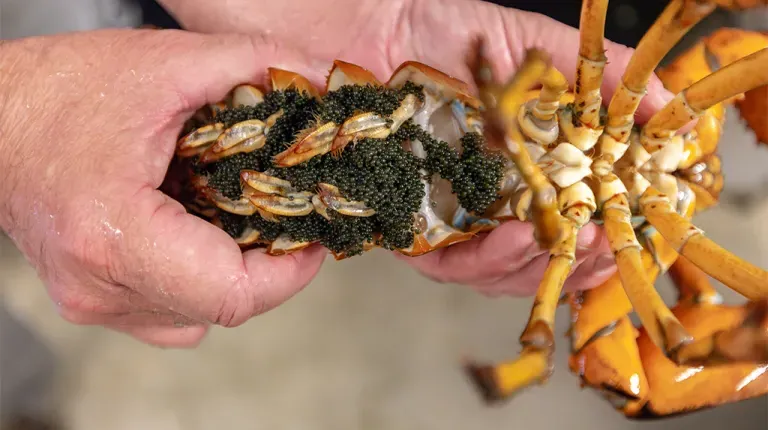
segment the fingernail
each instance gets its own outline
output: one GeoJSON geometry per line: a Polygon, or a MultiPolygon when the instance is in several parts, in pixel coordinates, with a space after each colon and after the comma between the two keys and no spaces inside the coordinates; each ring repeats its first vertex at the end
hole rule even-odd
{"type": "Polygon", "coordinates": [[[616,265],[615,257],[611,254],[602,254],[598,256],[593,267],[593,271],[596,273],[606,271],[612,268],[616,265]]]}

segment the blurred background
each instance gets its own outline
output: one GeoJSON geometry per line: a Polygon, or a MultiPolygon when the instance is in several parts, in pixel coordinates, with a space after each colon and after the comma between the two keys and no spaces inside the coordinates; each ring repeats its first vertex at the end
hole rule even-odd
{"type": "MultiPolygon", "coordinates": [[[[458,285],[440,285],[423,278],[385,252],[375,251],[348,261],[327,264],[312,285],[288,303],[236,329],[215,329],[196,351],[164,350],[145,346],[125,336],[98,328],[73,326],[58,318],[37,276],[8,239],[0,235],[0,412],[2,417],[40,418],[12,428],[91,430],[155,429],[159,430],[236,429],[392,430],[539,429],[768,429],[768,400],[764,397],[694,414],[652,422],[629,422],[591,391],[581,391],[578,379],[567,368],[568,309],[562,307],[557,322],[559,333],[555,374],[546,386],[528,390],[509,404],[492,408],[484,407],[460,371],[459,358],[468,355],[490,360],[508,358],[518,351],[518,337],[528,317],[532,299],[488,299],[458,285]]],[[[755,264],[768,268],[768,200],[766,194],[768,151],[756,147],[752,136],[732,110],[721,148],[726,176],[726,188],[721,205],[698,217],[697,222],[714,240],[755,264]]],[[[167,27],[175,25],[153,1],[71,0],[0,0],[0,37],[7,39],[39,34],[149,23],[167,27]]],[[[606,35],[612,40],[634,46],[667,2],[612,0],[606,35]]],[[[678,52],[715,27],[726,25],[768,31],[768,13],[751,11],[739,14],[718,12],[696,28],[681,44],[678,52]]],[[[580,1],[501,1],[510,6],[542,12],[570,25],[578,26],[580,1]]],[[[665,278],[658,284],[663,296],[671,304],[674,294],[665,278]]],[[[739,297],[720,286],[727,302],[739,301],[739,297]]]]}

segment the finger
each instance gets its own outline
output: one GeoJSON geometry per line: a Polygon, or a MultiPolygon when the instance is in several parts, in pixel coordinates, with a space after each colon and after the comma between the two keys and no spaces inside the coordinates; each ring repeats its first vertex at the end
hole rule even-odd
{"type": "Polygon", "coordinates": [[[578,267],[566,281],[564,287],[564,291],[569,292],[573,292],[595,288],[607,281],[617,270],[615,259],[609,249],[607,252],[592,254],[578,267]]]}
{"type": "Polygon", "coordinates": [[[121,285],[115,285],[89,277],[76,285],[55,283],[49,289],[49,293],[56,306],[59,315],[68,322],[79,325],[114,325],[139,326],[165,326],[196,325],[202,322],[171,311],[161,305],[152,302],[139,293],[121,285]]]}
{"type": "MultiPolygon", "coordinates": [[[[533,227],[531,223],[516,221],[507,221],[488,234],[467,242],[461,243],[418,257],[398,256],[425,275],[438,282],[448,282],[464,284],[473,284],[495,282],[521,269],[534,259],[547,253],[538,247],[533,238],[533,227]]],[[[587,255],[605,243],[603,231],[592,222],[580,230],[577,241],[577,263],[585,259],[587,255]]]]}
{"type": "Polygon", "coordinates": [[[497,278],[469,284],[470,286],[477,291],[489,297],[511,296],[516,297],[527,297],[535,294],[539,287],[541,280],[549,262],[549,258],[546,254],[542,254],[525,263],[517,270],[506,274],[497,278]]]}
{"type": "Polygon", "coordinates": [[[182,205],[156,190],[145,188],[130,202],[132,221],[126,225],[119,248],[122,265],[117,271],[125,278],[120,281],[143,294],[147,299],[192,319],[228,326],[240,325],[251,317],[267,311],[280,304],[304,288],[317,273],[326,255],[326,249],[316,246],[287,256],[273,257],[256,250],[243,254],[238,246],[225,232],[206,221],[187,213],[182,205]]]}
{"type": "Polygon", "coordinates": [[[198,346],[205,337],[209,329],[204,326],[199,326],[178,328],[168,327],[134,327],[110,326],[109,328],[129,335],[142,342],[154,346],[168,348],[194,348],[198,346]]]}
{"type": "Polygon", "coordinates": [[[139,327],[162,326],[172,327],[198,325],[204,323],[204,321],[193,319],[177,313],[157,308],[148,309],[144,308],[139,309],[123,301],[117,302],[111,301],[97,308],[89,306],[85,301],[78,305],[61,305],[57,307],[59,315],[65,320],[73,324],[82,325],[115,325],[139,327]]]}
{"type": "Polygon", "coordinates": [[[270,38],[265,36],[238,34],[210,34],[182,33],[193,50],[186,50],[177,56],[173,56],[173,61],[168,63],[170,79],[176,83],[180,95],[190,110],[196,110],[208,104],[222,101],[232,88],[243,83],[257,84],[269,88],[268,67],[280,68],[301,74],[316,85],[324,85],[326,68],[313,67],[308,55],[282,42],[278,43],[270,38]]]}
{"type": "MultiPolygon", "coordinates": [[[[541,285],[544,274],[550,261],[549,254],[541,254],[526,264],[518,270],[494,279],[487,279],[471,284],[475,289],[488,296],[499,296],[503,295],[520,296],[530,296],[536,294],[541,285]]],[[[583,235],[579,236],[576,255],[571,269],[571,273],[566,280],[564,288],[587,289],[589,284],[585,285],[585,277],[591,281],[590,277],[595,269],[594,256],[606,252],[610,253],[608,242],[604,238],[602,230],[590,223],[583,231],[583,235]],[[579,278],[573,279],[578,274],[579,278]]]]}
{"type": "Polygon", "coordinates": [[[536,245],[533,239],[533,229],[531,224],[517,221],[507,221],[488,234],[484,234],[472,240],[460,243],[417,257],[409,257],[398,254],[398,257],[409,263],[423,274],[439,282],[446,282],[468,284],[491,278],[496,278],[519,269],[528,261],[543,253],[536,245]]]}
{"type": "Polygon", "coordinates": [[[233,88],[242,84],[260,85],[267,89],[271,88],[268,76],[268,68],[272,67],[286,69],[303,75],[315,85],[324,85],[326,68],[313,67],[309,56],[283,44],[279,44],[269,38],[242,34],[201,34],[170,30],[145,30],[146,37],[153,37],[177,35],[180,48],[176,51],[160,50],[163,57],[154,61],[162,65],[162,72],[157,72],[158,64],[152,64],[152,75],[161,73],[173,89],[171,95],[165,94],[170,100],[179,100],[169,120],[156,122],[158,135],[162,144],[158,154],[150,154],[157,161],[149,168],[149,183],[156,189],[161,187],[175,150],[178,137],[186,121],[200,108],[223,101],[233,88]]]}

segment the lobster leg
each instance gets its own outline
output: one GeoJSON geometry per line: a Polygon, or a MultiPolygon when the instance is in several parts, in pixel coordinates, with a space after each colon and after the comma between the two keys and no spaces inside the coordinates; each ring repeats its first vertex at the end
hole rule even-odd
{"type": "Polygon", "coordinates": [[[603,209],[606,234],[616,258],[619,274],[626,293],[639,317],[642,324],[648,331],[655,344],[669,355],[673,355],[683,345],[691,341],[691,337],[665,304],[649,279],[643,267],[641,253],[642,248],[636,237],[630,222],[631,213],[627,199],[624,194],[619,194],[605,202],[603,209]]]}
{"type": "Polygon", "coordinates": [[[693,84],[681,92],[661,110],[656,113],[643,127],[641,132],[640,141],[644,148],[651,154],[663,148],[679,129],[692,120],[702,115],[712,106],[750,90],[767,85],[768,81],[768,73],[764,73],[768,66],[768,47],[753,53],[736,61],[693,84]]]}
{"type": "Polygon", "coordinates": [[[471,377],[487,402],[494,402],[505,400],[525,387],[537,383],[544,383],[552,373],[552,354],[554,350],[554,334],[555,312],[565,281],[570,273],[575,256],[576,240],[579,229],[590,220],[591,212],[580,205],[575,205],[566,210],[563,220],[563,228],[567,236],[550,251],[550,262],[539,287],[530,317],[520,341],[523,346],[523,351],[517,360],[502,363],[491,366],[481,366],[469,363],[466,367],[471,377]]]}
{"type": "Polygon", "coordinates": [[[600,128],[600,110],[602,102],[600,90],[602,84],[604,69],[607,62],[604,45],[604,31],[608,5],[608,0],[594,0],[585,3],[581,9],[580,26],[580,50],[578,60],[575,87],[574,109],[576,118],[584,126],[594,129],[600,128]]]}
{"type": "Polygon", "coordinates": [[[557,117],[557,113],[561,104],[561,100],[568,88],[567,79],[555,68],[551,66],[541,79],[542,89],[535,99],[527,102],[523,108],[519,110],[518,119],[519,125],[525,135],[541,145],[548,145],[556,141],[559,136],[559,125],[557,117]]]}
{"type": "MultiPolygon", "coordinates": [[[[731,28],[723,28],[716,31],[681,55],[669,65],[656,71],[667,89],[675,93],[682,91],[686,87],[738,59],[754,53],[768,46],[768,33],[764,33],[731,28]]],[[[741,115],[756,135],[757,141],[768,145],[768,85],[747,91],[743,96],[733,100],[741,115]]],[[[689,160],[697,159],[712,152],[716,147],[722,133],[722,122],[725,111],[723,104],[718,104],[709,109],[698,121],[695,130],[698,145],[686,145],[686,152],[690,154],[689,160]]],[[[683,168],[688,167],[687,163],[683,168]]]]}
{"type": "MultiPolygon", "coordinates": [[[[716,331],[685,346],[679,352],[680,362],[690,365],[696,365],[707,366],[732,362],[768,362],[768,298],[752,302],[746,306],[747,314],[742,325],[726,330],[716,331]]],[[[679,302],[694,306],[702,304],[717,305],[721,303],[721,297],[711,285],[706,274],[699,268],[684,257],[679,257],[670,270],[670,276],[678,287],[680,294],[679,302]]]]}
{"type": "Polygon", "coordinates": [[[639,43],[624,73],[622,82],[611,101],[608,108],[608,123],[612,128],[629,122],[631,127],[633,121],[632,117],[646,91],[646,87],[655,69],[664,57],[692,27],[715,10],[716,5],[711,1],[672,0],[645,34],[639,43]]]}
{"type": "Polygon", "coordinates": [[[716,6],[710,1],[672,0],[641,40],[632,56],[619,86],[613,96],[607,110],[605,132],[600,135],[598,143],[598,154],[593,164],[593,170],[597,178],[602,182],[609,182],[613,179],[611,175],[614,170],[614,164],[623,157],[628,148],[628,143],[634,124],[634,115],[646,93],[647,85],[655,69],[663,58],[690,29],[694,25],[713,12],[716,6]]]}
{"type": "MultiPolygon", "coordinates": [[[[683,413],[760,396],[768,393],[768,364],[752,362],[726,362],[713,366],[714,360],[706,364],[699,363],[679,364],[661,355],[642,328],[637,344],[642,357],[646,376],[651,389],[641,411],[638,407],[633,415],[639,418],[683,413]]],[[[720,304],[721,299],[702,270],[681,255],[670,268],[669,274],[679,292],[679,301],[672,311],[691,333],[695,340],[681,350],[706,342],[721,333],[733,333],[751,325],[756,316],[761,316],[765,324],[765,301],[753,302],[745,306],[728,306],[720,304]]],[[[749,347],[759,346],[757,336],[740,338],[745,342],[731,345],[729,352],[744,351],[744,343],[749,347]]],[[[762,329],[765,334],[765,325],[762,329]]]]}
{"type": "Polygon", "coordinates": [[[640,205],[641,211],[650,224],[654,226],[664,238],[684,256],[706,273],[736,291],[750,299],[755,300],[768,296],[768,272],[752,265],[739,258],[704,236],[703,232],[686,219],[675,212],[668,198],[650,186],[640,198],[640,205]]]}
{"type": "Polygon", "coordinates": [[[722,297],[710,283],[706,274],[683,256],[679,256],[669,269],[668,274],[678,290],[678,303],[684,303],[693,305],[700,304],[718,305],[722,303],[722,297]]]}
{"type": "Polygon", "coordinates": [[[526,184],[530,187],[533,195],[531,205],[535,236],[540,246],[545,249],[549,249],[566,237],[562,225],[562,218],[557,205],[557,192],[552,184],[533,160],[525,144],[525,139],[519,127],[518,116],[525,100],[527,90],[537,83],[552,68],[550,59],[542,50],[528,50],[525,59],[509,83],[500,89],[495,85],[490,66],[483,52],[483,41],[479,40],[473,67],[475,81],[480,91],[481,99],[488,109],[486,115],[488,123],[487,132],[496,141],[504,142],[503,148],[509,158],[513,160],[526,184]]]}
{"type": "MultiPolygon", "coordinates": [[[[690,412],[722,404],[753,398],[768,393],[768,366],[751,363],[730,363],[714,367],[679,365],[670,360],[655,344],[645,327],[641,328],[638,336],[627,315],[632,308],[622,289],[618,273],[604,284],[594,289],[574,294],[570,298],[573,324],[571,328],[572,352],[569,368],[581,377],[583,384],[595,389],[614,404],[625,415],[635,418],[648,418],[690,412]]],[[[676,253],[656,230],[644,229],[645,245],[641,253],[644,267],[652,281],[669,266],[669,273],[679,292],[679,302],[671,311],[690,332],[696,341],[705,339],[715,333],[737,328],[749,319],[750,307],[720,305],[720,298],[701,271],[676,253]]]]}
{"type": "MultiPolygon", "coordinates": [[[[572,294],[569,299],[573,322],[570,329],[571,349],[569,364],[570,370],[580,376],[582,384],[594,389],[627,415],[635,414],[645,403],[650,389],[636,341],[637,332],[628,315],[633,309],[622,284],[621,275],[617,273],[597,288],[572,294]]],[[[646,244],[640,251],[643,269],[652,283],[679,256],[663,240],[657,232],[645,228],[643,234],[646,244]]]]}

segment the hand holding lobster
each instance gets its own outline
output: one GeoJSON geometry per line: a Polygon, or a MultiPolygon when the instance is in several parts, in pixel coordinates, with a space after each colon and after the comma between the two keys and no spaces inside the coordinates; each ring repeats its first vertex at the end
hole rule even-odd
{"type": "Polygon", "coordinates": [[[244,254],[223,231],[185,212],[185,208],[158,191],[174,151],[177,134],[192,111],[223,96],[234,84],[259,77],[268,64],[284,60],[301,69],[304,60],[285,50],[278,58],[271,44],[254,45],[248,36],[204,36],[173,31],[127,30],[24,39],[0,44],[0,149],[0,224],[40,273],[62,316],[73,323],[103,325],[128,333],[148,343],[169,346],[194,346],[201,340],[208,324],[236,325],[281,303],[308,283],[320,267],[326,252],[317,247],[291,256],[271,257],[255,251],[244,254]]]}
{"type": "MultiPolygon", "coordinates": [[[[187,29],[204,32],[233,31],[251,34],[267,34],[305,49],[325,64],[337,58],[361,65],[380,77],[390,76],[398,64],[411,60],[429,64],[466,82],[472,82],[472,74],[466,59],[475,36],[482,35],[487,41],[488,56],[496,61],[494,72],[500,76],[508,76],[521,64],[525,50],[531,47],[544,47],[553,55],[553,64],[569,78],[575,76],[576,57],[579,51],[579,31],[544,16],[471,0],[450,0],[354,1],[342,0],[257,3],[249,0],[231,0],[225,8],[197,0],[160,0],[187,29]]],[[[403,256],[403,260],[434,280],[471,285],[485,294],[532,295],[535,291],[548,263],[548,252],[537,247],[530,222],[509,221],[490,233],[480,233],[481,239],[461,243],[415,258],[403,256]]],[[[566,283],[565,290],[586,289],[598,286],[615,272],[615,262],[602,232],[596,225],[589,223],[579,233],[573,273],[566,283]]],[[[614,43],[606,43],[611,63],[606,67],[602,90],[609,98],[618,84],[633,50],[614,43]]],[[[655,77],[648,84],[648,94],[638,108],[637,120],[643,123],[672,97],[655,77]]]]}

